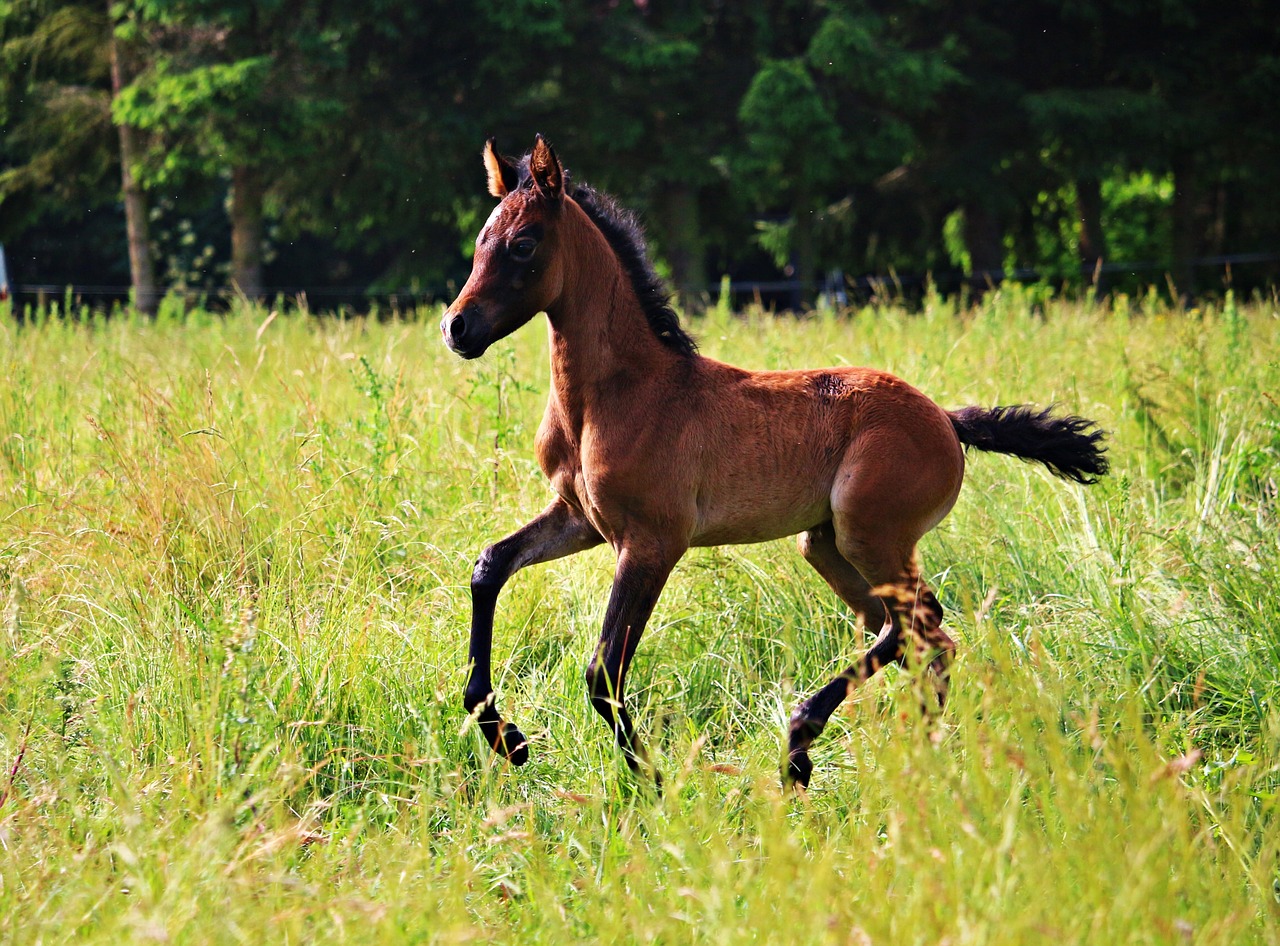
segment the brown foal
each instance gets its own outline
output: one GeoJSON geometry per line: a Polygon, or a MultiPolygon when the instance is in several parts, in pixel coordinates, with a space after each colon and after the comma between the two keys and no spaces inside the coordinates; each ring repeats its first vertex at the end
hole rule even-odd
{"type": "Polygon", "coordinates": [[[591,704],[609,723],[631,769],[653,772],[624,702],[625,677],[647,622],[671,570],[689,547],[758,542],[797,534],[800,552],[877,637],[868,652],[797,708],[791,720],[784,780],[806,786],[813,768],[807,750],[849,690],[890,662],[928,667],[941,702],[955,644],[941,627],[943,610],[919,572],[916,543],[952,509],[962,484],[966,445],[1042,462],[1058,475],[1088,483],[1107,470],[1100,432],[1087,420],[1019,407],[946,411],[909,384],[885,372],[863,368],[751,372],[700,356],[669,305],[651,266],[635,219],[598,192],[570,184],[552,148],[539,136],[531,153],[517,163],[498,155],[491,140],[484,151],[490,193],[501,200],[477,237],[473,272],[440,324],[448,348],[471,359],[542,311],[548,316],[552,365],[550,397],[536,439],[536,457],[558,496],[536,519],[481,553],[472,577],[471,669],[464,700],[492,749],[518,766],[528,759],[526,738],[497,712],[491,677],[492,630],[498,591],[517,570],[609,542],[618,561],[600,641],[585,674],[591,704]]]}

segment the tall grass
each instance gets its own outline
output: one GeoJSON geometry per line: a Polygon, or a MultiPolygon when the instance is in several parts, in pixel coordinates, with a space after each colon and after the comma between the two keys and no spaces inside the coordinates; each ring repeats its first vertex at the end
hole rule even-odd
{"type": "Polygon", "coordinates": [[[909,686],[888,672],[855,694],[816,746],[814,788],[799,800],[778,790],[786,714],[865,645],[852,619],[787,543],[692,552],[671,579],[633,669],[631,698],[670,788],[660,800],[634,785],[586,698],[581,669],[593,649],[612,570],[605,550],[520,573],[500,599],[494,675],[505,710],[533,739],[531,764],[513,771],[488,754],[460,709],[471,564],[480,548],[526,521],[549,497],[531,448],[548,382],[545,332],[532,325],[476,363],[458,362],[439,345],[434,312],[383,322],[243,307],[223,316],[169,306],[158,320],[48,312],[0,318],[0,927],[5,942],[448,942],[1129,943],[1265,943],[1280,937],[1277,789],[1280,784],[1280,544],[1276,521],[1280,409],[1280,312],[1273,299],[1172,312],[1150,299],[1077,304],[1006,288],[965,310],[932,298],[919,313],[889,305],[799,319],[716,311],[693,323],[707,354],[754,367],[865,363],[896,371],[945,405],[1055,401],[1111,430],[1114,475],[1085,490],[1007,458],[974,454],[958,508],[925,542],[921,554],[961,648],[939,741],[922,733],[909,686]]]}

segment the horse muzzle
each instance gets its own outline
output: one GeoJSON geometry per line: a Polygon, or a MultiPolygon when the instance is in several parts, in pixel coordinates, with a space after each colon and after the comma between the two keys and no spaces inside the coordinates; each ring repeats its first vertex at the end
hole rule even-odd
{"type": "Polygon", "coordinates": [[[441,323],[441,332],[446,345],[452,351],[465,359],[474,359],[483,354],[490,343],[490,326],[476,305],[469,304],[459,308],[452,307],[444,313],[441,323]]]}

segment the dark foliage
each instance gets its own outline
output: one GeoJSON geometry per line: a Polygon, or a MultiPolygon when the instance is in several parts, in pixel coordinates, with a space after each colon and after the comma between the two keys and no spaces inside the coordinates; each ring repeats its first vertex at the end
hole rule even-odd
{"type": "MultiPolygon", "coordinates": [[[[473,155],[486,136],[522,141],[537,127],[550,133],[598,185],[641,212],[677,297],[694,310],[730,276],[739,298],[802,308],[818,295],[875,292],[876,280],[844,278],[889,273],[906,294],[998,281],[1008,273],[1077,289],[1248,292],[1280,279],[1280,119],[1280,21],[1263,0],[1227,6],[1172,0],[1156,9],[1122,0],[884,4],[860,0],[582,4],[545,0],[533,18],[487,3],[460,17],[454,5],[385,0],[346,6],[302,0],[271,11],[249,2],[120,3],[107,9],[88,0],[16,0],[0,7],[0,225],[15,284],[118,285],[127,247],[90,239],[71,250],[66,232],[105,216],[123,234],[120,149],[112,120],[137,131],[136,178],[158,224],[149,241],[162,287],[225,287],[236,275],[232,239],[261,265],[264,288],[449,299],[469,269],[465,241],[486,206],[473,155]],[[117,89],[106,67],[113,35],[122,66],[117,89]],[[209,226],[209,206],[230,219],[209,226]]],[[[676,348],[691,348],[670,314],[641,244],[632,274],[660,335],[676,348]]]]}

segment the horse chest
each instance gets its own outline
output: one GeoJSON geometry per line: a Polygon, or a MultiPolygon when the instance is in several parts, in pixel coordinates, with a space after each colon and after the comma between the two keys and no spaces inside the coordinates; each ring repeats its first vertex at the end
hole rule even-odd
{"type": "Polygon", "coordinates": [[[596,515],[590,500],[580,435],[575,432],[556,411],[549,409],[539,429],[535,445],[537,460],[556,493],[572,506],[587,516],[593,523],[598,525],[596,515]]]}
{"type": "Polygon", "coordinates": [[[576,433],[556,412],[549,411],[540,427],[536,442],[536,453],[540,466],[557,494],[586,517],[598,531],[610,541],[624,529],[630,480],[627,463],[618,463],[621,444],[590,435],[589,431],[576,433]]]}

